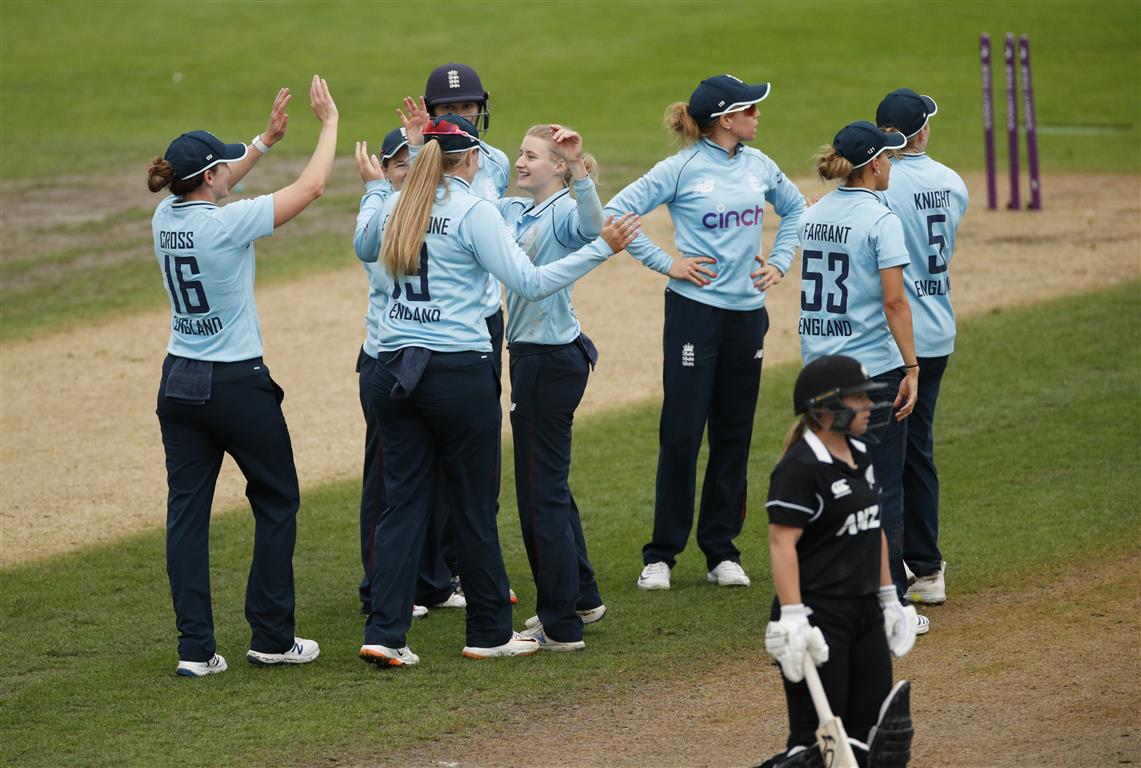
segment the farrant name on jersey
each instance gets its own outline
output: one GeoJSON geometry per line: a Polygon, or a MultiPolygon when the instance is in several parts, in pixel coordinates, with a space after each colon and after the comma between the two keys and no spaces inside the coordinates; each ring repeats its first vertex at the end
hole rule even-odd
{"type": "Polygon", "coordinates": [[[845,226],[823,223],[810,223],[804,224],[803,231],[803,241],[821,240],[839,243],[847,243],[848,237],[851,230],[851,226],[845,226]]]}

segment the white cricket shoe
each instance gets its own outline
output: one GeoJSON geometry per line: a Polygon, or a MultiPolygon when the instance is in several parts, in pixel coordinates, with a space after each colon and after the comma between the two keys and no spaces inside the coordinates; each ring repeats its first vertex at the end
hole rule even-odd
{"type": "Polygon", "coordinates": [[[423,618],[424,616],[428,615],[429,611],[427,607],[422,605],[414,604],[411,613],[413,619],[423,618]]]}
{"type": "MultiPolygon", "coordinates": [[[[603,619],[606,613],[606,607],[604,603],[595,608],[577,611],[576,612],[584,625],[591,624],[603,619]]],[[[528,630],[540,625],[539,617],[536,615],[528,618],[524,625],[528,630]]]]}
{"type": "Polygon", "coordinates": [[[670,575],[671,569],[669,565],[663,561],[658,561],[646,565],[643,569],[637,583],[638,589],[649,590],[666,590],[670,589],[670,575]]]}
{"type": "Polygon", "coordinates": [[[199,662],[179,660],[176,670],[177,676],[186,676],[199,677],[224,672],[228,667],[227,663],[224,657],[216,653],[212,658],[204,662],[199,662]]]}
{"type": "Polygon", "coordinates": [[[945,576],[947,563],[943,561],[939,570],[932,574],[916,578],[911,584],[906,596],[911,602],[934,605],[940,605],[946,602],[945,576]]]}
{"type": "Polygon", "coordinates": [[[417,665],[421,659],[409,649],[407,645],[398,649],[379,645],[364,644],[359,651],[359,657],[366,662],[382,666],[399,667],[417,665]]]}
{"type": "Polygon", "coordinates": [[[586,645],[583,640],[565,642],[556,640],[547,635],[542,624],[538,624],[525,630],[519,634],[523,636],[532,638],[536,640],[542,650],[546,650],[558,652],[571,652],[585,649],[586,645]]]}
{"type": "Polygon", "coordinates": [[[452,608],[466,608],[467,604],[466,598],[463,594],[452,592],[446,600],[431,606],[433,608],[443,609],[452,608]]]}
{"type": "Polygon", "coordinates": [[[540,645],[535,638],[526,636],[518,632],[513,632],[511,638],[504,644],[492,647],[479,647],[465,646],[462,650],[462,655],[468,658],[480,660],[500,657],[517,656],[530,656],[540,651],[540,645]]]}
{"type": "Polygon", "coordinates": [[[740,564],[734,561],[726,560],[721,562],[707,574],[707,580],[720,586],[735,586],[748,587],[751,583],[750,579],[740,564]]]}
{"type": "Polygon", "coordinates": [[[259,665],[302,664],[315,660],[319,655],[319,646],[317,641],[295,637],[293,646],[288,650],[281,653],[265,653],[250,649],[247,653],[247,662],[259,665]]]}
{"type": "Polygon", "coordinates": [[[924,615],[916,613],[915,615],[916,619],[916,623],[915,632],[916,636],[922,635],[928,633],[930,629],[930,621],[928,617],[924,615]]]}

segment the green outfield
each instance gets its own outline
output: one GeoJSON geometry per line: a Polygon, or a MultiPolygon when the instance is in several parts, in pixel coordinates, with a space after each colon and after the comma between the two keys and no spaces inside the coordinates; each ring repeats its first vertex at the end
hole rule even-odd
{"type": "MultiPolygon", "coordinates": [[[[595,696],[689,673],[696,656],[712,667],[759,646],[770,597],[762,503],[785,426],[794,367],[766,371],[750,463],[750,509],[756,511],[738,542],[755,580],[752,589],[710,594],[698,556],[682,557],[670,593],[639,594],[634,585],[652,505],[657,407],[585,420],[577,429],[573,485],[611,618],[589,629],[587,652],[481,664],[462,659],[463,616],[438,612],[415,624],[408,641],[424,660],[415,670],[378,670],[355,659],[362,632],[354,586],[359,567],[355,536],[359,485],[349,482],[304,493],[296,561],[299,631],[320,639],[323,656],[310,667],[286,669],[253,668],[240,661],[249,639],[241,608],[252,530],[247,515],[218,515],[212,527],[212,571],[219,650],[230,656],[230,672],[200,681],[174,677],[174,635],[160,531],[138,536],[114,546],[2,572],[4,652],[0,660],[0,761],[8,765],[308,765],[380,754],[444,734],[468,734],[514,708],[543,707],[551,690],[569,701],[588,689],[595,696]]],[[[1137,550],[1141,537],[1133,487],[1141,471],[1137,383],[1141,378],[1141,285],[1130,283],[1112,291],[974,319],[964,325],[940,401],[939,460],[944,478],[944,551],[955,567],[954,592],[961,597],[985,587],[1016,588],[1026,580],[1079,569],[1087,559],[1137,550]],[[1102,343],[1107,327],[1115,328],[1115,345],[1102,343]]],[[[499,527],[510,574],[525,607],[534,601],[518,534],[508,447],[499,527]]],[[[515,623],[530,613],[520,606],[515,623]]]]}
{"type": "MultiPolygon", "coordinates": [[[[773,83],[772,97],[763,104],[759,144],[794,176],[812,152],[847,121],[872,118],[880,96],[903,83],[935,96],[940,105],[939,144],[943,159],[958,169],[982,164],[978,34],[1026,33],[1031,35],[1041,148],[1046,168],[1138,169],[1141,165],[1136,97],[1141,90],[1140,7],[1136,2],[940,2],[926,3],[737,2],[423,3],[112,3],[8,1],[2,6],[2,129],[4,148],[0,171],[4,178],[139,167],[181,131],[204,126],[231,140],[246,140],[261,126],[277,87],[288,84],[303,100],[311,73],[326,75],[343,114],[341,148],[348,153],[355,138],[379,139],[394,123],[399,97],[421,93],[427,70],[452,58],[475,65],[492,95],[492,143],[510,150],[533,121],[563,121],[579,127],[604,162],[647,166],[667,149],[659,121],[667,102],[686,98],[701,77],[725,71],[773,83]]],[[[294,104],[287,153],[308,153],[317,130],[304,102],[294,104]]],[[[996,53],[998,110],[1001,115],[1001,46],[996,53]]]]}

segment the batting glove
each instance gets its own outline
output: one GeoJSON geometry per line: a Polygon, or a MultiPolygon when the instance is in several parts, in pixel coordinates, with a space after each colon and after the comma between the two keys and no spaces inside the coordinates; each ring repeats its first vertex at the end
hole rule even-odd
{"type": "Polygon", "coordinates": [[[790,682],[797,683],[804,679],[803,660],[806,652],[810,653],[815,664],[820,665],[828,658],[828,647],[819,629],[810,626],[807,618],[812,611],[802,604],[782,606],[779,621],[767,623],[765,637],[765,648],[780,665],[783,674],[790,682]]]}
{"type": "Polygon", "coordinates": [[[888,645],[894,657],[899,658],[907,654],[915,644],[916,609],[912,606],[903,607],[894,586],[884,586],[879,589],[878,596],[879,603],[883,612],[885,633],[888,645]]]}

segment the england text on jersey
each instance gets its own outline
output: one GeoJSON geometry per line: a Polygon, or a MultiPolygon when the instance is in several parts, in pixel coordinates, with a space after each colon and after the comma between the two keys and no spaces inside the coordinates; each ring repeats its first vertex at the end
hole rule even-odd
{"type": "Polygon", "coordinates": [[[929,296],[940,296],[949,295],[951,289],[949,276],[937,279],[933,279],[917,280],[913,281],[916,292],[918,298],[923,298],[929,296]]]}
{"type": "Polygon", "coordinates": [[[172,330],[177,333],[194,336],[211,336],[220,332],[224,326],[221,317],[191,318],[172,316],[172,330]]]}
{"type": "Polygon", "coordinates": [[[834,320],[822,318],[806,317],[801,317],[799,321],[799,327],[798,331],[800,335],[825,336],[840,336],[849,337],[853,334],[851,322],[846,320],[834,320]]]}
{"type": "Polygon", "coordinates": [[[395,301],[391,304],[388,314],[391,319],[409,321],[424,324],[439,322],[441,317],[441,310],[437,308],[427,307],[421,307],[411,308],[401,302],[395,301]]]}

